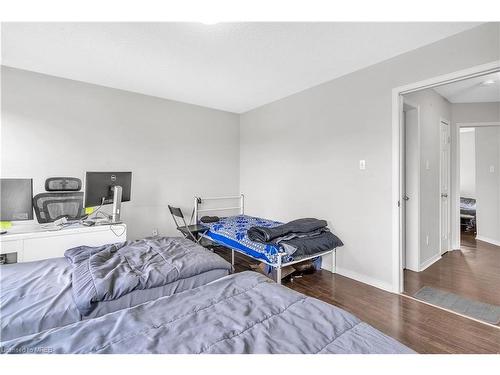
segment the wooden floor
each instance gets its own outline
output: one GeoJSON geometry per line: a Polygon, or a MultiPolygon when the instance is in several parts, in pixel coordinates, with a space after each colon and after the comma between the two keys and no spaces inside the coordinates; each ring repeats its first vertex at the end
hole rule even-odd
{"type": "MultiPolygon", "coordinates": [[[[309,296],[319,299],[348,311],[388,335],[394,338],[420,353],[500,353],[500,330],[419,302],[404,296],[393,294],[339,275],[322,270],[284,284],[285,286],[309,296]]],[[[236,254],[235,269],[239,272],[250,269],[250,265],[256,263],[241,255],[236,254]]],[[[221,255],[228,260],[231,254],[227,251],[217,251],[221,255]]]]}
{"type": "Polygon", "coordinates": [[[500,306],[500,247],[476,240],[472,234],[462,234],[461,250],[446,252],[441,259],[423,271],[418,273],[406,269],[404,275],[405,285],[404,289],[406,294],[413,295],[424,286],[433,287],[454,293],[473,300],[500,306]]]}

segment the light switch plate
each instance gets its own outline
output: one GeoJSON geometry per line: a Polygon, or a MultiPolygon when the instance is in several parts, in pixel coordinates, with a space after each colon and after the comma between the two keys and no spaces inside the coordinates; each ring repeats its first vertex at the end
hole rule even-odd
{"type": "Polygon", "coordinates": [[[359,169],[361,170],[365,170],[366,168],[366,161],[364,160],[360,160],[359,163],[359,169]]]}

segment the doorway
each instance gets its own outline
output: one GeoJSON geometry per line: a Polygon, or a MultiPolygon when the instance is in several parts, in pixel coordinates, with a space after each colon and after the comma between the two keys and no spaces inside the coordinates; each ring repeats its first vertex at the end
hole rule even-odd
{"type": "MultiPolygon", "coordinates": [[[[460,240],[463,223],[461,212],[463,199],[459,181],[461,164],[460,155],[460,129],[470,125],[462,120],[484,121],[491,126],[494,121],[500,121],[500,95],[500,75],[495,71],[450,83],[423,88],[402,95],[400,120],[401,134],[400,210],[401,214],[400,243],[401,291],[408,296],[489,324],[500,326],[500,297],[497,292],[500,287],[500,246],[496,246],[495,241],[500,245],[500,136],[500,129],[482,135],[483,142],[479,148],[482,154],[474,163],[484,177],[482,181],[482,208],[490,213],[482,218],[487,228],[498,228],[487,233],[494,238],[475,234],[466,241],[460,240]],[[417,125],[411,128],[412,116],[418,109],[417,125]],[[496,90],[489,90],[493,84],[498,85],[496,90]],[[484,191],[489,194],[486,202],[484,191]],[[481,238],[489,240],[486,244],[481,238]]],[[[469,230],[474,223],[468,222],[469,230]]]]}
{"type": "Polygon", "coordinates": [[[500,159],[500,151],[495,140],[500,134],[500,121],[493,122],[474,122],[457,124],[457,151],[458,155],[456,169],[457,178],[454,182],[458,207],[455,220],[457,224],[455,229],[458,234],[459,246],[476,247],[478,241],[485,242],[493,245],[500,246],[500,229],[491,218],[500,214],[500,209],[495,209],[497,200],[500,206],[500,199],[495,188],[496,174],[495,169],[500,168],[496,162],[497,158],[496,153],[500,159]]]}

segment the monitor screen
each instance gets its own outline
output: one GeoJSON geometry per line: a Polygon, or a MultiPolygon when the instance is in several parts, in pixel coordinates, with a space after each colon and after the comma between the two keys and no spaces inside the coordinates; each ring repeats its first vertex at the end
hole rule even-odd
{"type": "Polygon", "coordinates": [[[122,187],[122,202],[130,201],[131,189],[131,172],[87,172],[85,182],[85,207],[94,207],[103,204],[109,204],[113,203],[113,192],[112,187],[117,185],[122,187]]]}
{"type": "Polygon", "coordinates": [[[0,178],[0,221],[10,221],[33,220],[33,196],[32,179],[0,178]]]}

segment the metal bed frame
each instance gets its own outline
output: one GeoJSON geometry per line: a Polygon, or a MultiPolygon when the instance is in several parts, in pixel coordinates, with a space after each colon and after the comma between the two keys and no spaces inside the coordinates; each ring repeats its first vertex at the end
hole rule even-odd
{"type": "MultiPolygon", "coordinates": [[[[244,215],[244,194],[234,196],[206,197],[194,197],[194,217],[195,223],[199,223],[199,213],[221,211],[232,211],[239,210],[240,215],[244,215]],[[239,200],[239,206],[214,207],[210,208],[200,208],[205,201],[217,201],[220,200],[239,200]]],[[[332,253],[332,266],[330,271],[335,274],[336,270],[335,261],[336,255],[336,249],[330,250],[323,252],[317,253],[313,255],[301,257],[289,262],[282,262],[282,257],[287,254],[282,251],[278,253],[278,262],[274,264],[263,259],[257,258],[246,253],[238,249],[222,243],[222,246],[227,247],[231,249],[231,263],[234,268],[235,251],[255,260],[267,264],[276,270],[276,282],[281,285],[282,268],[288,266],[304,261],[327,255],[332,253]]],[[[201,235],[212,242],[216,242],[206,235],[201,235]]]]}

